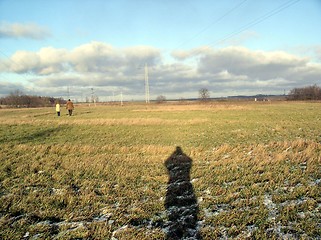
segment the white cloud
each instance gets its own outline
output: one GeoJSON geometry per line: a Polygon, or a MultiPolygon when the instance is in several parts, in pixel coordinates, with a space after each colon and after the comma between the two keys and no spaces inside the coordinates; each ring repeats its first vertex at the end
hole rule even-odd
{"type": "Polygon", "coordinates": [[[158,49],[146,46],[139,46],[128,48],[122,49],[118,49],[108,44],[103,43],[99,42],[92,42],[87,44],[82,45],[72,50],[69,54],[68,59],[70,63],[77,71],[82,72],[110,72],[108,73],[116,72],[120,73],[120,70],[124,72],[142,67],[146,62],[150,65],[154,65],[160,62],[160,53],[158,49]]]}
{"type": "Polygon", "coordinates": [[[267,80],[275,78],[287,78],[293,70],[299,67],[306,68],[309,61],[307,58],[302,58],[283,52],[273,52],[253,51],[249,49],[241,47],[228,47],[223,49],[214,50],[201,57],[198,68],[200,74],[204,74],[209,73],[213,74],[227,70],[230,74],[246,76],[250,79],[254,79],[267,80]]]}
{"type": "Polygon", "coordinates": [[[318,60],[321,61],[321,46],[316,46],[314,52],[315,50],[315,54],[318,60]]]}
{"type": "Polygon", "coordinates": [[[37,53],[24,51],[18,51],[14,54],[13,54],[10,60],[10,70],[14,72],[23,73],[30,71],[39,66],[40,62],[37,53]]]}
{"type": "Polygon", "coordinates": [[[0,38],[27,38],[40,40],[38,39],[44,39],[50,37],[51,35],[48,29],[45,28],[34,23],[27,23],[23,24],[19,23],[15,23],[1,22],[0,25],[0,38]]]}
{"type": "Polygon", "coordinates": [[[173,53],[174,59],[186,60],[169,63],[165,63],[160,50],[149,46],[135,46],[128,48],[118,48],[102,42],[91,42],[70,50],[64,49],[58,49],[50,47],[41,49],[37,52],[18,51],[12,55],[10,60],[3,61],[2,66],[10,66],[0,69],[1,72],[34,73],[31,83],[36,87],[40,89],[46,94],[61,92],[66,92],[67,87],[72,87],[74,93],[80,94],[83,89],[96,88],[97,92],[105,96],[121,91],[130,98],[144,98],[144,64],[149,63],[150,90],[152,98],[159,95],[183,97],[197,97],[199,88],[206,87],[213,93],[212,97],[230,94],[256,94],[261,93],[278,94],[283,93],[283,89],[289,90],[295,87],[318,84],[321,76],[321,64],[306,57],[299,56],[282,51],[269,52],[265,51],[255,51],[242,47],[229,47],[217,49],[206,47],[173,53]]]}
{"type": "Polygon", "coordinates": [[[55,49],[51,47],[43,48],[38,52],[17,51],[10,59],[10,61],[6,61],[6,65],[10,64],[9,65],[11,71],[19,73],[32,73],[41,75],[45,75],[62,72],[63,71],[67,71],[67,65],[65,60],[66,56],[66,50],[62,49],[55,49]]]}
{"type": "Polygon", "coordinates": [[[67,59],[76,71],[83,72],[96,72],[94,71],[100,72],[111,71],[116,67],[121,65],[120,62],[122,62],[122,56],[118,53],[116,49],[110,45],[99,42],[90,42],[92,43],[85,44],[78,47],[69,52],[67,59]]]}
{"type": "Polygon", "coordinates": [[[211,48],[207,46],[203,46],[201,47],[195,48],[187,51],[185,50],[176,50],[172,51],[171,55],[174,59],[182,61],[183,60],[187,60],[185,59],[196,57],[200,55],[206,54],[211,48]]]}

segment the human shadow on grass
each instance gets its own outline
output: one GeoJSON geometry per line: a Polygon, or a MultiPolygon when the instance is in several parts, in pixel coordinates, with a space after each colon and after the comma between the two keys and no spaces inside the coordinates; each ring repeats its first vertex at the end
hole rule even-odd
{"type": "Polygon", "coordinates": [[[165,161],[165,165],[168,170],[169,178],[166,195],[165,204],[168,220],[165,224],[166,239],[170,240],[181,239],[202,239],[197,226],[198,219],[197,217],[199,209],[193,187],[190,181],[190,172],[192,165],[192,159],[184,153],[180,147],[177,147],[170,157],[165,161]]]}

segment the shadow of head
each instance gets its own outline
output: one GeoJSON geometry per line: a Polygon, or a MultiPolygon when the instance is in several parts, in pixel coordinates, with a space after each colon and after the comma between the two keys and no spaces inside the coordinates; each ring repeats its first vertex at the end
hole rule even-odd
{"type": "Polygon", "coordinates": [[[189,181],[190,177],[190,172],[192,165],[192,159],[185,154],[183,152],[181,148],[180,147],[176,147],[176,149],[169,158],[165,161],[165,165],[168,170],[169,176],[169,181],[178,181],[180,180],[189,181]]]}
{"type": "Polygon", "coordinates": [[[180,239],[184,238],[201,239],[197,226],[197,222],[198,206],[196,196],[195,196],[193,187],[190,181],[190,172],[192,165],[192,159],[184,153],[180,147],[176,147],[176,149],[169,158],[165,161],[165,165],[168,171],[169,178],[166,195],[165,204],[164,204],[167,211],[168,221],[166,225],[167,231],[167,239],[180,239]]]}

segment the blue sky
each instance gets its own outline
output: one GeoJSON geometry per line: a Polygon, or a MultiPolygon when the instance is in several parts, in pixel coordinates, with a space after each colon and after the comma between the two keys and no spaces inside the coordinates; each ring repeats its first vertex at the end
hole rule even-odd
{"type": "Polygon", "coordinates": [[[80,101],[92,93],[90,89],[95,88],[95,94],[103,101],[119,96],[122,91],[125,100],[144,99],[144,64],[148,63],[151,99],[163,94],[167,98],[182,98],[197,97],[200,88],[209,88],[212,97],[248,94],[280,94],[293,88],[316,84],[320,85],[321,67],[321,29],[318,25],[321,21],[321,0],[273,0],[269,1],[239,0],[216,1],[204,0],[167,0],[161,1],[153,0],[57,0],[53,1],[29,0],[0,0],[0,97],[18,89],[26,94],[48,95],[58,97],[69,97],[80,101]]]}

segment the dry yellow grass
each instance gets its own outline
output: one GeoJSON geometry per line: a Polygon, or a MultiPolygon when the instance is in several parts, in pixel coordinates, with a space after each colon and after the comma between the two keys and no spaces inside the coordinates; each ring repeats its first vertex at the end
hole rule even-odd
{"type": "Polygon", "coordinates": [[[84,238],[109,239],[113,237],[120,239],[163,239],[166,235],[165,227],[167,215],[164,203],[169,175],[164,162],[179,145],[193,161],[190,177],[198,202],[199,210],[198,219],[203,239],[233,238],[238,239],[277,239],[289,237],[295,239],[314,239],[320,237],[321,136],[319,131],[321,118],[320,103],[311,103],[226,104],[184,105],[117,106],[77,107],[73,117],[63,116],[59,119],[51,109],[0,110],[0,162],[0,236],[5,239],[20,239],[24,236],[52,239],[67,239],[84,238]]]}

